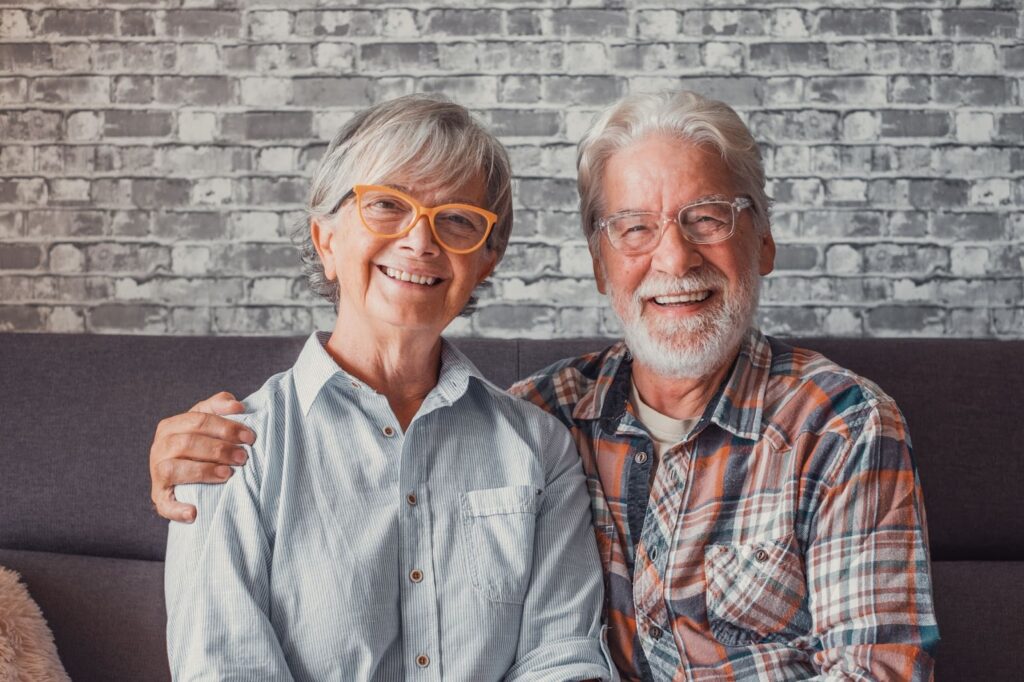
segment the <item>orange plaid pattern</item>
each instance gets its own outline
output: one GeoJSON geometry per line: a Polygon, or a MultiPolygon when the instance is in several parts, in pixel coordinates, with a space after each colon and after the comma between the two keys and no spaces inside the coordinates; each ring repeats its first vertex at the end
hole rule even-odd
{"type": "Polygon", "coordinates": [[[628,402],[631,358],[622,342],[600,352],[562,361],[509,389],[559,417],[573,433],[587,475],[595,528],[606,575],[606,609],[612,653],[625,679],[690,680],[807,679],[930,680],[938,631],[933,609],[924,507],[904,421],[895,403],[876,386],[809,350],[792,348],[753,329],[744,342],[733,370],[686,439],[667,451],[653,472],[649,468],[652,441],[628,402]]]}

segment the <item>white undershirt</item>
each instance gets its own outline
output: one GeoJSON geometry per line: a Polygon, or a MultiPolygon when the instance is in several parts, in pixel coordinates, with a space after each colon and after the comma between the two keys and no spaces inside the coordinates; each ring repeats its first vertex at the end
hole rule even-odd
{"type": "Polygon", "coordinates": [[[677,419],[663,414],[646,404],[640,397],[635,384],[631,379],[630,396],[631,402],[636,410],[636,415],[640,422],[645,426],[652,436],[656,456],[659,461],[664,452],[683,440],[697,422],[699,418],[683,419],[677,419]]]}

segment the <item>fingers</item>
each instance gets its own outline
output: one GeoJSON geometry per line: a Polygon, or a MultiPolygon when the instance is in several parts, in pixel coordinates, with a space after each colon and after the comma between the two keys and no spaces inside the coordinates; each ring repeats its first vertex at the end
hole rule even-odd
{"type": "Polygon", "coordinates": [[[244,407],[241,402],[235,399],[234,395],[226,391],[222,391],[198,403],[191,408],[190,412],[201,412],[220,415],[235,414],[244,412],[244,407]]]}
{"type": "MultiPolygon", "coordinates": [[[[210,413],[198,412],[187,412],[162,420],[158,425],[154,441],[154,446],[161,440],[184,434],[193,435],[223,441],[230,444],[236,444],[240,443],[251,444],[255,441],[255,434],[247,427],[233,420],[210,413]]],[[[206,459],[197,453],[192,453],[194,459],[206,459]]]]}
{"type": "Polygon", "coordinates": [[[151,471],[153,481],[151,491],[151,498],[158,514],[170,520],[191,523],[196,519],[197,509],[192,505],[180,502],[174,497],[174,483],[222,483],[232,476],[233,470],[230,466],[200,462],[184,459],[166,459],[155,464],[151,471]]]}

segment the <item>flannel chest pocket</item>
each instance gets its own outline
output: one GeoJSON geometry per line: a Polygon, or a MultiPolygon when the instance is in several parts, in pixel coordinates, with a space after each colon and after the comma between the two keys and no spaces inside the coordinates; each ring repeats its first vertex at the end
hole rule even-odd
{"type": "Polygon", "coordinates": [[[720,643],[730,646],[743,646],[766,641],[788,641],[804,635],[810,630],[811,620],[807,605],[807,588],[802,559],[791,534],[781,538],[744,544],[712,545],[705,548],[704,567],[707,586],[706,593],[707,614],[712,633],[720,643]]]}
{"type": "Polygon", "coordinates": [[[536,516],[541,498],[539,489],[529,486],[511,486],[499,488],[471,491],[462,494],[462,528],[468,568],[474,587],[492,601],[519,604],[523,602],[531,574],[536,516]]]}

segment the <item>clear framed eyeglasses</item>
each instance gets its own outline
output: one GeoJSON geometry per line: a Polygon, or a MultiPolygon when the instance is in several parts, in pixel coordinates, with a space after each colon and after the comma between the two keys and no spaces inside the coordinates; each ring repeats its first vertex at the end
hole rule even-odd
{"type": "Polygon", "coordinates": [[[685,239],[695,244],[710,244],[723,241],[731,237],[735,231],[737,215],[741,210],[752,207],[752,201],[746,197],[739,197],[732,201],[719,200],[701,201],[683,206],[675,214],[662,214],[654,212],[621,212],[599,219],[596,224],[597,228],[605,232],[612,247],[625,255],[640,255],[654,250],[660,242],[666,225],[674,221],[685,239]]]}

